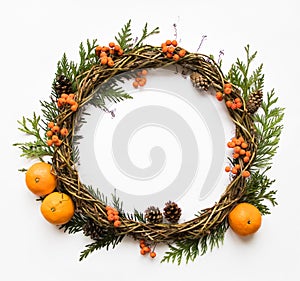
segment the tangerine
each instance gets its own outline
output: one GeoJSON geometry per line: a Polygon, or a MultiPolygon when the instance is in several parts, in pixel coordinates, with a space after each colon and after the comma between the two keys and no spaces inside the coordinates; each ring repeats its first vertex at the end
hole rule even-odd
{"type": "Polygon", "coordinates": [[[52,192],[53,192],[57,185],[57,180],[55,175],[51,173],[52,167],[50,164],[43,162],[38,162],[34,164],[27,170],[25,178],[26,184],[29,190],[33,193],[38,196],[44,196],[52,192]]]}
{"type": "Polygon", "coordinates": [[[244,203],[239,203],[229,214],[228,216],[229,224],[233,231],[239,235],[244,236],[252,234],[256,232],[257,232],[261,225],[262,217],[262,216],[258,208],[253,205],[249,203],[243,202],[244,203]]]}
{"type": "Polygon", "coordinates": [[[45,219],[49,222],[56,225],[61,225],[66,223],[71,220],[74,214],[75,210],[74,204],[70,196],[64,193],[58,192],[53,192],[45,197],[41,205],[41,212],[45,219]]]}

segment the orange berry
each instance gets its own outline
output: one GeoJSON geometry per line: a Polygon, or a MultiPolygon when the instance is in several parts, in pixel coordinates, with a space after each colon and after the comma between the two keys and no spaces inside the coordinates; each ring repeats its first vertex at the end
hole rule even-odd
{"type": "Polygon", "coordinates": [[[59,138],[55,143],[54,141],[54,145],[58,147],[62,144],[62,142],[59,138]]]}
{"type": "Polygon", "coordinates": [[[233,110],[235,110],[237,107],[235,103],[232,103],[231,108],[233,110]]]}
{"type": "Polygon", "coordinates": [[[138,82],[139,87],[140,86],[144,86],[146,83],[146,78],[141,78],[138,82]]]}
{"type": "Polygon", "coordinates": [[[57,142],[59,139],[57,135],[53,135],[52,138],[53,143],[57,142]]]}
{"type": "Polygon", "coordinates": [[[114,215],[114,221],[116,221],[120,220],[120,217],[118,215],[114,215]]]}
{"type": "Polygon", "coordinates": [[[63,128],[60,130],[60,134],[63,136],[67,136],[68,134],[68,129],[67,128],[63,128]]]}
{"type": "Polygon", "coordinates": [[[178,61],[180,58],[181,57],[177,54],[174,54],[173,56],[173,60],[178,61]]]}
{"type": "Polygon", "coordinates": [[[250,172],[248,171],[243,171],[242,174],[243,177],[249,177],[250,176],[250,172]]]}
{"type": "Polygon", "coordinates": [[[124,51],[122,49],[118,51],[118,55],[120,56],[123,55],[124,51]]]}
{"type": "Polygon", "coordinates": [[[175,49],[174,47],[170,46],[168,48],[168,52],[170,53],[174,53],[175,49]]]}
{"type": "Polygon", "coordinates": [[[238,171],[234,166],[231,171],[233,174],[237,174],[238,171]]]}
{"type": "Polygon", "coordinates": [[[76,102],[74,99],[70,98],[69,99],[68,97],[67,102],[69,105],[74,105],[76,102]]]}
{"type": "Polygon", "coordinates": [[[140,244],[145,244],[145,240],[144,239],[140,239],[139,243],[140,241],[140,244]]]}
{"type": "Polygon", "coordinates": [[[184,57],[186,54],[186,50],[182,49],[178,52],[178,54],[180,57],[184,57]]]}
{"type": "Polygon", "coordinates": [[[244,105],[240,102],[237,102],[236,105],[237,108],[240,108],[244,105]]]}
{"type": "Polygon", "coordinates": [[[235,146],[235,142],[233,141],[229,142],[228,141],[227,146],[230,148],[234,148],[235,146]]]}
{"type": "Polygon", "coordinates": [[[167,44],[166,43],[162,43],[161,46],[161,48],[163,48],[167,46],[167,44]]]}
{"type": "Polygon", "coordinates": [[[172,40],[172,44],[175,48],[178,44],[177,40],[172,40]]]}
{"type": "Polygon", "coordinates": [[[224,93],[228,95],[231,94],[232,90],[231,88],[225,88],[224,91],[224,93]]]}
{"type": "Polygon", "coordinates": [[[101,59],[101,63],[102,65],[106,65],[108,62],[108,61],[107,57],[102,57],[101,59]]]}
{"type": "Polygon", "coordinates": [[[170,46],[172,44],[171,40],[166,40],[165,44],[168,46],[170,46]]]}
{"type": "Polygon", "coordinates": [[[240,146],[242,142],[241,141],[240,139],[236,139],[235,142],[236,145],[240,146]]]}
{"type": "Polygon", "coordinates": [[[54,133],[58,133],[60,129],[60,127],[56,125],[54,125],[51,129],[52,132],[54,133]]]}
{"type": "Polygon", "coordinates": [[[244,149],[248,147],[248,144],[246,142],[242,142],[241,147],[244,149]]]}
{"type": "Polygon", "coordinates": [[[137,81],[134,81],[132,84],[134,88],[138,88],[139,84],[137,81]]]}
{"type": "Polygon", "coordinates": [[[236,97],[234,101],[237,102],[235,103],[241,102],[241,99],[237,97],[237,99],[236,97]]]}
{"type": "Polygon", "coordinates": [[[166,45],[162,47],[162,52],[164,53],[168,52],[168,47],[166,45]]]}
{"type": "Polygon", "coordinates": [[[114,49],[110,49],[109,52],[112,56],[115,52],[114,49]]]}
{"type": "Polygon", "coordinates": [[[116,220],[115,222],[114,220],[114,227],[116,227],[116,228],[120,226],[121,225],[121,221],[120,220],[116,220]]]}
{"type": "Polygon", "coordinates": [[[95,48],[95,52],[96,56],[100,56],[99,55],[101,51],[101,46],[96,46],[95,48]]]}
{"type": "Polygon", "coordinates": [[[251,152],[250,151],[246,151],[245,155],[249,157],[251,156],[251,152]]]}
{"type": "Polygon", "coordinates": [[[149,253],[151,251],[150,247],[146,246],[144,248],[143,246],[143,251],[144,249],[145,253],[149,253]]]}
{"type": "Polygon", "coordinates": [[[140,248],[142,249],[147,246],[143,243],[140,243],[140,248]]]}
{"type": "Polygon", "coordinates": [[[234,149],[234,153],[240,153],[241,147],[240,146],[236,146],[234,149]]]}
{"type": "Polygon", "coordinates": [[[107,210],[107,215],[110,216],[108,215],[113,215],[113,211],[112,208],[107,210]]]}
{"type": "Polygon", "coordinates": [[[146,76],[148,73],[149,72],[145,69],[143,69],[141,73],[141,75],[146,76]]]}
{"type": "Polygon", "coordinates": [[[53,133],[51,130],[49,131],[47,131],[46,134],[47,137],[52,137],[53,133]]]}
{"type": "Polygon", "coordinates": [[[227,102],[226,100],[226,106],[229,108],[231,108],[232,104],[232,101],[228,100],[227,102]]]}
{"type": "Polygon", "coordinates": [[[238,153],[234,153],[233,156],[234,159],[236,159],[240,156],[239,155],[238,153]]]}
{"type": "Polygon", "coordinates": [[[48,124],[48,128],[53,128],[55,124],[53,123],[55,122],[49,122],[48,124]]]}
{"type": "Polygon", "coordinates": [[[115,45],[114,48],[114,49],[116,52],[123,51],[119,45],[115,45]]]}
{"type": "Polygon", "coordinates": [[[151,258],[155,258],[156,257],[156,253],[155,252],[151,252],[150,255],[151,258]]]}
{"type": "Polygon", "coordinates": [[[231,90],[232,86],[230,83],[225,83],[224,86],[224,90],[226,88],[230,88],[231,90]]]}
{"type": "Polygon", "coordinates": [[[225,169],[226,172],[230,172],[231,170],[230,166],[226,166],[225,169]]]}
{"type": "Polygon", "coordinates": [[[63,93],[62,95],[61,93],[61,98],[66,99],[68,98],[68,94],[63,93]]]}
{"type": "Polygon", "coordinates": [[[114,215],[113,214],[109,214],[107,217],[108,221],[112,222],[113,220],[114,222],[114,215]]]}
{"type": "Polygon", "coordinates": [[[46,142],[48,146],[52,146],[53,145],[53,141],[50,139],[46,141],[46,142]]]}
{"type": "Polygon", "coordinates": [[[173,54],[169,52],[168,51],[166,55],[168,59],[169,58],[172,58],[173,56],[173,54]]]}
{"type": "Polygon", "coordinates": [[[115,47],[115,43],[114,42],[110,42],[109,45],[110,49],[111,48],[115,47]]]}
{"type": "Polygon", "coordinates": [[[220,101],[224,100],[223,99],[223,94],[220,92],[216,92],[216,98],[220,101]]]}
{"type": "Polygon", "coordinates": [[[241,149],[239,153],[241,155],[245,155],[246,151],[243,149],[241,149]]]}
{"type": "Polygon", "coordinates": [[[241,167],[240,164],[236,164],[234,167],[238,170],[240,170],[241,167]]]}
{"type": "Polygon", "coordinates": [[[244,162],[247,163],[249,162],[250,158],[247,156],[246,155],[243,159],[244,162]]]}
{"type": "Polygon", "coordinates": [[[141,248],[140,253],[141,255],[145,255],[146,254],[144,250],[142,249],[141,248]]]}
{"type": "Polygon", "coordinates": [[[114,62],[113,60],[110,60],[107,62],[108,66],[113,67],[115,63],[114,62]]]}
{"type": "Polygon", "coordinates": [[[103,50],[100,54],[100,58],[107,57],[107,56],[106,52],[103,52],[103,50]]]}
{"type": "Polygon", "coordinates": [[[77,111],[78,107],[78,103],[77,102],[71,106],[71,110],[74,112],[77,111]]]}
{"type": "Polygon", "coordinates": [[[75,95],[76,94],[69,94],[69,96],[67,96],[71,99],[74,99],[75,95]]]}

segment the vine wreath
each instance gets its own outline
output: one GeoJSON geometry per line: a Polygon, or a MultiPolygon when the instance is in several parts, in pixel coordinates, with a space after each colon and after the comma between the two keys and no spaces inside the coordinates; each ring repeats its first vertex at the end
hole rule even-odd
{"type": "MultiPolygon", "coordinates": [[[[250,65],[256,56],[256,52],[251,55],[249,46],[245,46],[246,56],[246,63],[238,59],[229,70],[228,75],[224,75],[221,70],[221,60],[217,63],[212,56],[189,52],[178,45],[176,40],[168,40],[158,47],[144,44],[145,39],[159,32],[158,27],[149,32],[147,22],[144,27],[140,39],[133,39],[131,32],[131,21],[128,21],[115,38],[116,43],[111,43],[107,46],[99,46],[96,40],[87,41],[86,48],[81,42],[79,52],[80,60],[78,64],[68,60],[65,54],[58,63],[56,76],[54,80],[50,101],[41,101],[43,119],[34,113],[33,118],[24,118],[19,122],[21,131],[35,137],[34,141],[14,144],[22,149],[22,156],[43,160],[50,156],[50,163],[58,182],[56,190],[67,194],[72,198],[75,206],[75,212],[71,220],[59,227],[72,234],[81,231],[94,240],[81,252],[80,261],[95,250],[117,245],[127,235],[154,249],[158,243],[168,244],[169,248],[162,260],[181,263],[183,257],[193,261],[199,254],[203,255],[207,250],[220,245],[228,228],[228,215],[239,202],[247,202],[256,206],[263,215],[270,213],[269,207],[263,202],[268,199],[274,207],[277,203],[275,198],[276,190],[269,190],[274,181],[269,178],[266,173],[271,166],[272,158],[276,153],[282,128],[283,108],[275,106],[277,99],[273,90],[267,94],[267,99],[263,100],[264,75],[262,71],[262,63],[250,73],[250,65]],[[169,222],[162,221],[162,215],[157,208],[150,207],[146,213],[136,211],[130,214],[123,211],[121,201],[114,194],[110,205],[102,194],[81,182],[76,168],[77,154],[73,144],[74,128],[78,119],[79,110],[94,97],[96,87],[109,81],[118,74],[131,73],[139,78],[134,80],[133,87],[143,86],[146,80],[139,74],[148,69],[169,67],[173,65],[181,67],[185,75],[190,77],[191,83],[205,94],[209,87],[216,92],[216,98],[224,104],[232,121],[235,125],[235,134],[227,145],[233,152],[232,158],[228,159],[230,164],[225,169],[230,175],[231,181],[215,205],[200,211],[193,219],[179,223],[178,220],[181,210],[175,202],[169,202],[170,212],[175,212],[169,222]],[[117,221],[108,217],[108,210],[115,210],[118,217],[117,221]],[[52,133],[48,134],[50,126],[52,133]],[[242,146],[243,152],[238,151],[242,146]],[[56,138],[54,142],[53,131],[56,138]],[[52,130],[55,125],[57,130],[52,130]]],[[[107,100],[116,102],[132,97],[118,88],[96,98],[96,106],[103,110],[107,110],[105,104],[107,100]]]]}

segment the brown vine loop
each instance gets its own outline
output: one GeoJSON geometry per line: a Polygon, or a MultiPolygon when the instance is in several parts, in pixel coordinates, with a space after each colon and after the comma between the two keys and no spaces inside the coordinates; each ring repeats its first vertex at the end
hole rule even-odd
{"type": "MultiPolygon", "coordinates": [[[[157,68],[178,65],[188,72],[191,71],[199,73],[210,81],[213,88],[217,91],[223,91],[226,82],[218,65],[210,58],[202,54],[188,53],[178,61],[166,58],[161,49],[151,46],[143,46],[115,59],[115,67],[107,67],[100,64],[94,66],[88,71],[76,78],[77,87],[76,98],[80,108],[92,98],[93,88],[106,82],[114,76],[129,71],[145,68],[157,68]]],[[[140,222],[121,216],[121,225],[115,229],[116,235],[128,235],[138,239],[146,239],[155,243],[163,242],[167,243],[189,239],[195,239],[208,234],[227,220],[227,216],[234,206],[245,193],[246,185],[246,180],[240,173],[234,176],[216,204],[209,208],[202,210],[197,217],[183,223],[171,224],[164,223],[156,224],[140,222]]],[[[80,181],[73,158],[72,135],[74,131],[76,113],[64,109],[57,118],[58,125],[63,124],[69,129],[70,133],[61,146],[57,148],[53,156],[53,167],[58,177],[60,190],[69,193],[75,202],[78,211],[84,214],[103,227],[112,228],[111,224],[107,219],[105,204],[94,197],[80,181]]],[[[249,169],[254,159],[257,146],[255,137],[252,132],[253,124],[252,116],[248,114],[243,100],[238,89],[233,84],[231,98],[240,98],[243,103],[243,107],[237,110],[228,109],[229,114],[236,127],[236,136],[242,136],[249,145],[251,157],[247,164],[240,160],[241,171],[249,169]]],[[[224,95],[224,103],[229,99],[224,95]]]]}

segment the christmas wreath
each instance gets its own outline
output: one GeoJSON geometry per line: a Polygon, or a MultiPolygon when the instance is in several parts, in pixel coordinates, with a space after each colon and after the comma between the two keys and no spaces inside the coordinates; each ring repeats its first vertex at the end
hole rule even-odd
{"type": "Polygon", "coordinates": [[[266,201],[276,206],[276,190],[269,189],[275,181],[269,178],[267,174],[277,149],[282,128],[283,108],[276,106],[277,99],[273,90],[263,97],[264,77],[261,64],[252,71],[250,67],[256,56],[256,52],[251,54],[249,46],[245,46],[246,56],[245,62],[239,59],[231,67],[227,75],[222,74],[220,61],[216,62],[212,56],[190,52],[179,46],[176,40],[167,40],[159,46],[148,45],[144,43],[149,36],[159,32],[158,28],[149,31],[146,23],[139,39],[134,39],[131,32],[131,21],[128,21],[117,35],[115,41],[103,46],[98,44],[96,40],[86,42],[86,46],[81,43],[79,50],[80,59],[79,64],[68,60],[65,54],[58,63],[50,100],[41,102],[41,116],[34,113],[33,118],[24,118],[19,121],[19,130],[34,137],[32,141],[14,144],[22,150],[22,156],[40,160],[26,170],[26,183],[29,189],[41,199],[41,211],[47,220],[69,233],[82,232],[93,240],[80,254],[80,261],[96,249],[115,247],[126,235],[138,241],[142,255],[149,253],[152,258],[156,257],[155,248],[157,244],[163,243],[170,246],[161,261],[180,263],[184,257],[186,262],[206,253],[208,249],[218,246],[223,242],[225,233],[229,226],[241,236],[256,232],[260,226],[261,220],[260,216],[271,213],[266,201]],[[235,127],[235,133],[227,144],[228,150],[232,150],[232,157],[228,158],[229,165],[224,167],[230,178],[230,182],[218,201],[212,206],[198,212],[191,220],[179,222],[183,210],[176,202],[168,201],[162,212],[157,206],[150,206],[147,210],[130,213],[123,210],[121,200],[116,195],[112,195],[111,204],[100,192],[81,182],[77,169],[78,154],[76,150],[74,135],[75,127],[80,125],[84,105],[90,102],[101,110],[107,110],[106,101],[118,102],[132,97],[125,92],[112,86],[111,90],[96,96],[96,88],[112,80],[120,74],[125,74],[135,88],[142,87],[147,81],[147,72],[152,69],[173,67],[181,70],[183,75],[199,90],[199,94],[208,94],[208,89],[215,93],[216,99],[224,104],[235,127]],[[245,217],[245,212],[249,212],[250,217],[245,217]]]}

